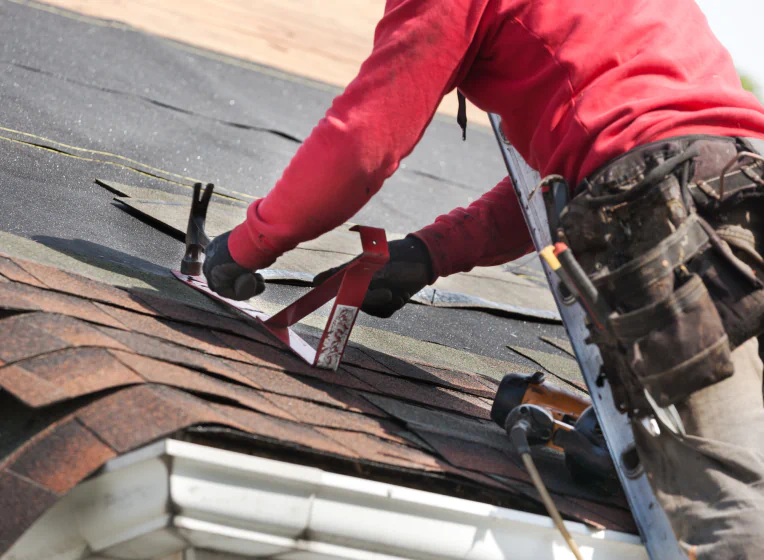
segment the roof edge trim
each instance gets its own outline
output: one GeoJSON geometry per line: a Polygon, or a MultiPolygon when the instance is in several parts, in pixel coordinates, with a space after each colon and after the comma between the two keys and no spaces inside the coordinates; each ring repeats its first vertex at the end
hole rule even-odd
{"type": "MultiPolygon", "coordinates": [[[[94,554],[124,558],[162,557],[186,549],[202,548],[249,557],[313,554],[317,557],[353,560],[412,559],[467,559],[471,560],[538,559],[562,560],[573,557],[548,517],[329,472],[313,468],[170,439],[134,451],[109,462],[97,475],[79,485],[25,534],[3,558],[47,558],[51,548],[60,553],[65,540],[67,549],[81,551],[66,558],[87,558],[94,554]]],[[[596,531],[580,523],[565,522],[586,558],[648,560],[647,552],[637,536],[611,531],[596,531]]]]}

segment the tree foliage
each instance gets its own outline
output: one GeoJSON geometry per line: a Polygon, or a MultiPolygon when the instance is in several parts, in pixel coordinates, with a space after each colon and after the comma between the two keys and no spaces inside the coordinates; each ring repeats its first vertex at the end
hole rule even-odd
{"type": "Polygon", "coordinates": [[[743,87],[747,90],[759,96],[761,92],[757,83],[749,76],[740,72],[740,77],[743,87]]]}

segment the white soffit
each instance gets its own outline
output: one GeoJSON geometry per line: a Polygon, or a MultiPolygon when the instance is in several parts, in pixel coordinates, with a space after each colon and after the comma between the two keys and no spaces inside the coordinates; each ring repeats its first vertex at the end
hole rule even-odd
{"type": "MultiPolygon", "coordinates": [[[[277,558],[281,560],[381,560],[404,559],[439,560],[566,560],[574,558],[548,517],[332,473],[326,471],[173,440],[165,440],[111,461],[95,477],[79,485],[44,516],[0,560],[77,560],[91,558],[145,559],[167,557],[184,550],[206,550],[249,558],[277,558]]],[[[648,556],[638,537],[611,531],[595,531],[580,523],[566,522],[585,558],[593,560],[646,560],[648,556]]]]}

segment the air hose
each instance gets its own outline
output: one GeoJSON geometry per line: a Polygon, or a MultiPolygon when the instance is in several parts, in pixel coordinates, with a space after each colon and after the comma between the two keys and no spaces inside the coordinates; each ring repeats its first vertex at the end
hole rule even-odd
{"type": "MultiPolygon", "coordinates": [[[[536,467],[532,457],[528,437],[529,432],[535,431],[531,421],[528,417],[532,411],[526,409],[525,415],[521,409],[508,431],[512,444],[521,456],[524,465],[534,485],[537,490],[548,513],[573,554],[577,560],[584,560],[582,555],[576,543],[564,524],[563,520],[536,467]]],[[[518,407],[522,409],[527,407],[518,407]]]]}

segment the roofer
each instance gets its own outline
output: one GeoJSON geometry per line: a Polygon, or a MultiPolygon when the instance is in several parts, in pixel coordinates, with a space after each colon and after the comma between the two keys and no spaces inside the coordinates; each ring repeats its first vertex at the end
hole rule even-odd
{"type": "MultiPolygon", "coordinates": [[[[633,423],[640,458],[681,543],[692,556],[717,559],[759,557],[764,546],[764,407],[762,401],[762,369],[756,336],[763,331],[764,291],[756,275],[762,270],[762,164],[756,159],[764,144],[746,139],[764,138],[764,109],[751,93],[744,92],[730,57],[712,33],[694,0],[390,0],[376,30],[373,52],[306,141],[269,194],[249,207],[247,221],[210,244],[204,270],[212,289],[227,297],[246,299],[262,291],[264,281],[252,271],[270,266],[279,255],[342,224],[364,206],[417,144],[445,94],[456,88],[480,109],[501,115],[505,136],[541,175],[558,174],[578,188],[561,221],[569,246],[620,315],[614,338],[597,340],[618,404],[627,411],[652,410],[659,430],[633,423]]],[[[439,277],[514,260],[532,250],[531,240],[508,178],[466,209],[457,209],[403,240],[390,242],[390,261],[373,279],[363,310],[388,318],[416,292],[439,277]]]]}

